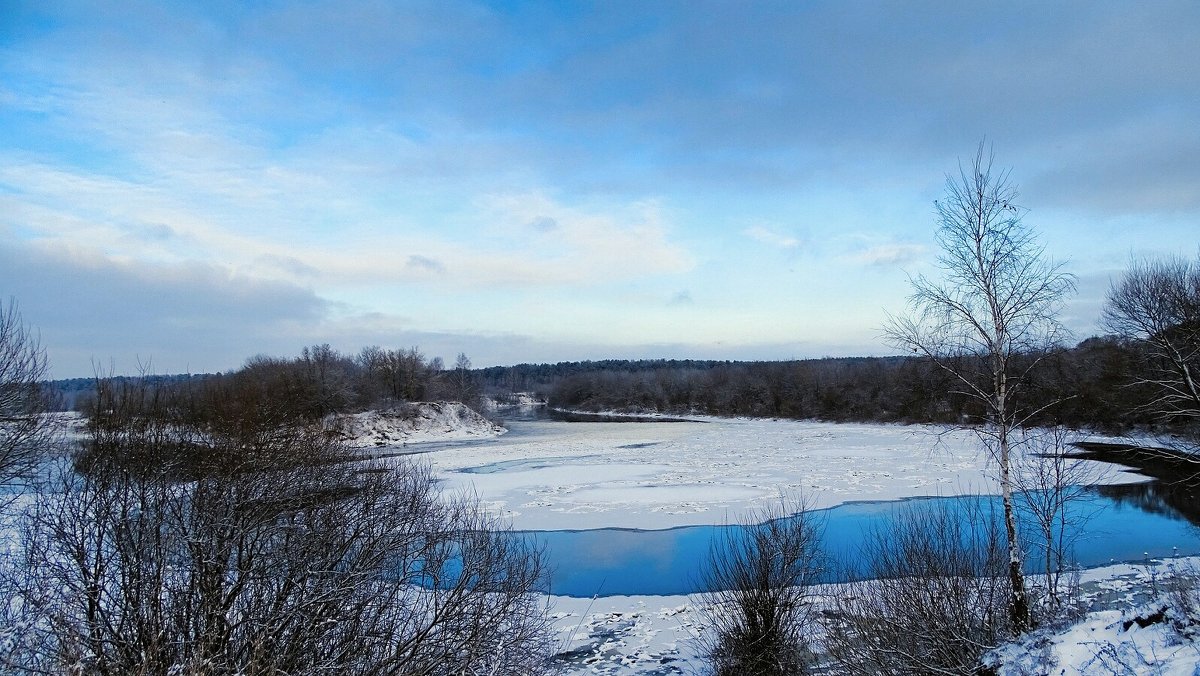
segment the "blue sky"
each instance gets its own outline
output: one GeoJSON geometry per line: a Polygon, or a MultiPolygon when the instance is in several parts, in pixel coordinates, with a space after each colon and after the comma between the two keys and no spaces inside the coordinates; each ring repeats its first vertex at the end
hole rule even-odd
{"type": "Polygon", "coordinates": [[[1093,333],[1107,284],[1136,256],[1195,255],[1200,244],[1200,4],[1191,1],[1139,3],[677,2],[17,2],[0,0],[0,295],[16,297],[27,320],[38,327],[58,377],[135,371],[141,363],[160,373],[228,370],[255,354],[290,355],[321,341],[351,353],[366,345],[413,346],[450,361],[462,350],[478,365],[599,358],[777,359],[890,352],[879,338],[885,312],[903,310],[909,274],[934,273],[933,208],[946,178],[985,136],[1014,179],[1048,253],[1078,275],[1079,291],[1062,317],[1080,339],[1093,333]]]}

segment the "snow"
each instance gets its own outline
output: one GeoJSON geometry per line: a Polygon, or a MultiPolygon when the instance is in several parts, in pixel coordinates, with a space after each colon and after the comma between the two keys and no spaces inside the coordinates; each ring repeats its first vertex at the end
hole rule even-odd
{"type": "Polygon", "coordinates": [[[564,597],[551,597],[551,617],[559,648],[558,672],[564,674],[619,674],[690,673],[701,664],[696,658],[695,649],[700,630],[700,621],[695,604],[687,596],[617,596],[593,599],[564,597]]]}
{"type": "MultiPolygon", "coordinates": [[[[1172,575],[1180,571],[1194,575],[1200,563],[1200,557],[1148,562],[1144,565],[1121,564],[1081,572],[1081,601],[1088,610],[1080,620],[1067,626],[1035,632],[1020,642],[1000,647],[990,656],[1000,676],[1088,676],[1096,674],[1160,674],[1164,676],[1197,676],[1200,672],[1200,645],[1197,627],[1182,626],[1169,610],[1165,619],[1142,628],[1135,620],[1149,618],[1168,604],[1162,593],[1172,575]]],[[[702,630],[701,597],[675,596],[618,596],[592,599],[551,596],[550,610],[560,652],[557,670],[564,674],[619,674],[623,676],[702,672],[697,640],[702,630]]],[[[830,586],[815,586],[812,591],[817,604],[835,590],[830,586]]]]}
{"type": "Polygon", "coordinates": [[[338,420],[343,426],[343,439],[350,447],[359,448],[395,446],[422,442],[490,438],[506,432],[504,428],[494,424],[464,404],[457,402],[413,402],[402,408],[343,415],[338,420]]]}
{"type": "MultiPolygon", "coordinates": [[[[971,431],[919,425],[843,424],[788,420],[708,418],[676,423],[624,422],[577,423],[515,421],[505,437],[478,444],[440,448],[423,456],[451,491],[472,492],[522,530],[552,530],[614,527],[650,529],[729,523],[777,501],[781,493],[807,498],[816,509],[853,501],[999,492],[988,475],[988,457],[971,431]]],[[[1137,482],[1145,478],[1098,463],[1085,463],[1099,483],[1137,482]]]]}
{"type": "MultiPolygon", "coordinates": [[[[1164,676],[1197,676],[1200,672],[1200,618],[1185,616],[1170,589],[1179,579],[1196,578],[1200,557],[1147,561],[1144,565],[1121,565],[1085,571],[1081,580],[1085,598],[1092,606],[1082,619],[1066,627],[1036,631],[1019,641],[999,648],[989,656],[999,676],[1023,676],[1027,674],[1053,674],[1057,676],[1087,676],[1093,674],[1152,674],[1164,676]]],[[[1193,583],[1193,603],[1200,601],[1200,583],[1193,583]]]]}

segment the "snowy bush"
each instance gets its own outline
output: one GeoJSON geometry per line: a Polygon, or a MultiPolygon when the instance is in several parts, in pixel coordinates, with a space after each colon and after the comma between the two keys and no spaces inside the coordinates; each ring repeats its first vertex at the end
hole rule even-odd
{"type": "Polygon", "coordinates": [[[1173,625],[1180,636],[1189,640],[1200,640],[1200,572],[1194,563],[1172,563],[1168,567],[1168,575],[1163,584],[1166,608],[1173,625]]]}
{"type": "Polygon", "coordinates": [[[786,676],[808,673],[812,665],[811,634],[818,625],[809,590],[820,572],[821,554],[819,550],[820,528],[802,502],[775,510],[768,509],[754,515],[739,529],[727,528],[725,537],[715,539],[703,583],[709,591],[701,596],[699,603],[707,632],[701,639],[700,653],[706,657],[715,676],[786,676]]]}

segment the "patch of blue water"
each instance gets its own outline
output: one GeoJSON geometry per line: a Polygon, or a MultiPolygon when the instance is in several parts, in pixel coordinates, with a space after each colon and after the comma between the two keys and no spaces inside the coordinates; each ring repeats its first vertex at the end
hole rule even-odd
{"type": "MultiPolygon", "coordinates": [[[[701,578],[715,537],[724,541],[728,529],[740,526],[700,526],[655,530],[607,529],[572,531],[534,531],[522,533],[545,547],[552,572],[550,593],[569,596],[656,595],[686,594],[702,591],[701,578]]],[[[1200,533],[1181,513],[1160,501],[1146,498],[1147,485],[1132,487],[1108,487],[1088,490],[1069,505],[1068,521],[1077,523],[1067,534],[1076,563],[1086,568],[1122,561],[1135,561],[1166,556],[1200,554],[1200,533]],[[1130,491],[1142,493],[1131,499],[1130,491]]],[[[851,503],[810,513],[823,527],[822,550],[841,565],[830,568],[823,581],[839,581],[845,577],[844,565],[852,569],[868,535],[878,529],[885,529],[901,509],[946,508],[963,518],[978,521],[999,515],[1000,498],[993,496],[915,498],[897,502],[867,502],[851,503]]],[[[1025,536],[1030,570],[1036,565],[1035,536],[1025,536]]]]}

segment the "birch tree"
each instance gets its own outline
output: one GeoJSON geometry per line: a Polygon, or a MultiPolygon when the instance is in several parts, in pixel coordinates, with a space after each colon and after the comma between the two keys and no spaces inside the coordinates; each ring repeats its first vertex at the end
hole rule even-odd
{"type": "Polygon", "coordinates": [[[472,364],[470,359],[465,353],[459,352],[453,370],[450,375],[450,389],[453,396],[459,401],[469,405],[473,403],[475,391],[475,383],[471,372],[472,364]]]}
{"type": "Polygon", "coordinates": [[[1014,433],[1037,412],[1023,405],[1022,393],[1031,372],[1066,332],[1057,319],[1063,298],[1074,289],[1074,277],[1048,259],[1033,230],[1022,222],[1026,211],[1016,203],[1018,192],[1007,171],[994,168],[994,153],[981,143],[970,164],[947,176],[944,198],[936,202],[939,276],[932,278],[921,275],[913,278],[908,314],[889,317],[884,333],[893,346],[928,359],[951,375],[958,392],[977,403],[978,416],[970,421],[997,467],[1003,503],[1011,597],[1009,604],[1013,629],[1019,633],[1030,627],[1029,602],[1025,586],[1014,501],[1012,458],[1018,439],[1014,433]]]}

